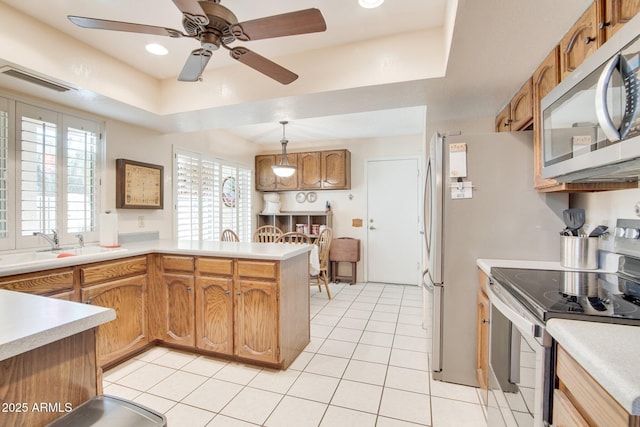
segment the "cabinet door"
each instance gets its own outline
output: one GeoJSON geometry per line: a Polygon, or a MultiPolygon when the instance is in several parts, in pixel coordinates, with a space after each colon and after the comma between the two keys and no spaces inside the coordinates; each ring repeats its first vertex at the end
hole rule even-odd
{"type": "Polygon", "coordinates": [[[533,91],[534,133],[534,184],[535,188],[542,188],[558,184],[557,181],[542,178],[542,167],[543,163],[542,152],[542,131],[541,100],[554,88],[560,83],[559,62],[559,47],[555,47],[548,55],[545,59],[535,71],[532,78],[533,91]]]}
{"type": "MultiPolygon", "coordinates": [[[[297,171],[290,177],[276,177],[276,190],[294,190],[298,188],[298,175],[297,171]]],[[[287,160],[290,165],[297,167],[298,161],[298,156],[297,152],[292,154],[287,154],[287,160]]],[[[281,156],[277,155],[275,160],[277,164],[280,160],[281,156]]],[[[273,172],[271,172],[274,176],[273,172]]]]}
{"type": "Polygon", "coordinates": [[[594,2],[571,28],[563,38],[560,43],[561,55],[561,74],[563,79],[580,65],[586,58],[597,50],[601,41],[599,38],[599,17],[598,0],[594,2]]]}
{"type": "Polygon", "coordinates": [[[271,166],[275,164],[276,159],[276,155],[261,155],[255,157],[256,191],[272,191],[276,189],[276,177],[271,168],[271,166]]]}
{"type": "Polygon", "coordinates": [[[589,423],[584,419],[577,408],[572,403],[562,390],[556,388],[553,393],[553,425],[557,427],[588,427],[589,423]]]}
{"type": "Polygon", "coordinates": [[[511,131],[519,131],[524,129],[533,123],[533,104],[532,83],[532,79],[528,79],[527,81],[513,98],[510,104],[511,112],[511,131]]]}
{"type": "Polygon", "coordinates": [[[640,12],[640,0],[605,0],[605,24],[606,38],[607,40],[621,28],[639,12],[640,12]]]}
{"type": "Polygon", "coordinates": [[[195,293],[194,291],[194,280],[193,276],[170,274],[162,274],[166,305],[166,322],[163,334],[162,340],[166,342],[189,346],[195,345],[194,324],[195,293]]]}
{"type": "Polygon", "coordinates": [[[337,150],[335,151],[323,151],[321,159],[322,159],[321,167],[322,175],[322,189],[350,189],[350,153],[346,150],[337,150]]]}
{"type": "Polygon", "coordinates": [[[495,125],[495,132],[507,132],[511,131],[511,107],[508,103],[501,112],[496,116],[495,125]]]}
{"type": "Polygon", "coordinates": [[[196,347],[225,354],[233,355],[233,279],[228,277],[197,277],[196,282],[196,347]]]}
{"type": "Polygon", "coordinates": [[[476,374],[480,390],[480,394],[485,405],[488,403],[488,381],[489,359],[489,301],[487,296],[484,292],[480,290],[477,295],[477,351],[476,374]]]}
{"type": "Polygon", "coordinates": [[[311,152],[307,153],[298,153],[298,181],[300,189],[318,189],[322,187],[321,160],[321,152],[311,152]]]}
{"type": "Polygon", "coordinates": [[[96,343],[98,364],[102,366],[132,351],[145,345],[148,341],[147,323],[146,319],[147,313],[147,275],[141,275],[84,288],[80,291],[82,302],[104,307],[108,307],[116,310],[116,320],[97,326],[96,343]]]}
{"type": "Polygon", "coordinates": [[[236,288],[235,311],[235,322],[236,328],[235,332],[236,352],[237,356],[258,361],[273,363],[278,363],[280,358],[278,344],[279,316],[277,292],[277,286],[275,282],[240,279],[236,288]]]}

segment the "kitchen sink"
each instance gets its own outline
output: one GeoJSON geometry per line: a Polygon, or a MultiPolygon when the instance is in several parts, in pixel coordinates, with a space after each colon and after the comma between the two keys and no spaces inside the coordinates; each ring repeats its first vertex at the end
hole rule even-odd
{"type": "Polygon", "coordinates": [[[32,252],[20,253],[6,254],[0,255],[0,265],[4,266],[8,265],[28,263],[56,259],[58,255],[51,251],[46,252],[32,252]]]}

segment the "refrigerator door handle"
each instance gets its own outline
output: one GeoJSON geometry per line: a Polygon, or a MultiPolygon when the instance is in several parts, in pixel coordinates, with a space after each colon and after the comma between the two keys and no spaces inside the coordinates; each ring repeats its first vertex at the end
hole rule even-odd
{"type": "Polygon", "coordinates": [[[441,284],[433,284],[433,308],[432,353],[433,357],[432,364],[432,372],[441,372],[442,370],[442,324],[444,289],[441,284]]]}

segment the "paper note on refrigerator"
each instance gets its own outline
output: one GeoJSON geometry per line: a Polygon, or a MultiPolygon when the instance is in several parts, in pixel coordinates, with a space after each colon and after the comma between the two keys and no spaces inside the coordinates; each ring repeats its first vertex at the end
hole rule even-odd
{"type": "Polygon", "coordinates": [[[454,178],[463,177],[467,177],[467,160],[466,162],[467,144],[465,143],[453,143],[449,145],[449,177],[454,178]]]}

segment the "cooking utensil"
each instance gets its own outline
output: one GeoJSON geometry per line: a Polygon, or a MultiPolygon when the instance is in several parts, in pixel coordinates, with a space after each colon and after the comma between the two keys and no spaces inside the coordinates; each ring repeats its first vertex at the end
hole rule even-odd
{"type": "Polygon", "coordinates": [[[607,233],[607,231],[608,227],[603,225],[599,225],[591,231],[588,237],[599,237],[607,233]]]}
{"type": "Polygon", "coordinates": [[[565,225],[570,229],[576,231],[575,235],[585,234],[581,229],[584,225],[585,221],[585,213],[584,209],[578,208],[571,208],[563,211],[563,217],[565,225]]]}

